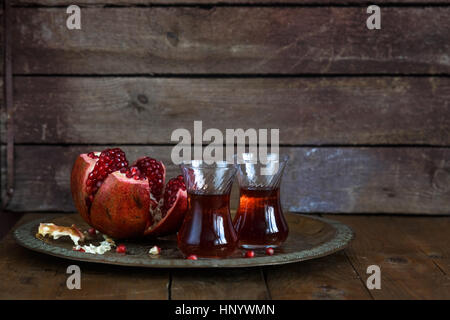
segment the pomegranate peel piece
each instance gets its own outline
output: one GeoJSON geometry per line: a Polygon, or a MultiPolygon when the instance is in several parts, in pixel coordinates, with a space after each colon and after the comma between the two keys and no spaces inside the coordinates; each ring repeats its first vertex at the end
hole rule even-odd
{"type": "Polygon", "coordinates": [[[148,226],[145,231],[143,235],[156,237],[166,235],[177,232],[181,226],[187,209],[187,191],[180,189],[177,192],[175,201],[169,210],[164,214],[160,207],[158,207],[152,211],[152,215],[154,218],[154,223],[148,226]]]}
{"type": "Polygon", "coordinates": [[[118,171],[109,175],[105,180],[95,196],[91,208],[90,218],[92,226],[101,232],[105,234],[111,235],[116,238],[136,238],[142,236],[147,225],[152,222],[152,217],[150,214],[150,207],[153,201],[150,198],[149,187],[146,180],[136,180],[131,178],[127,178],[125,174],[118,171]]]}
{"type": "MultiPolygon", "coordinates": [[[[72,169],[71,176],[71,189],[73,201],[78,211],[84,220],[88,223],[90,223],[89,212],[89,208],[86,200],[89,196],[86,183],[88,176],[94,168],[97,160],[90,157],[86,154],[81,154],[76,160],[72,169]]],[[[100,154],[100,152],[96,152],[95,154],[100,154]]]]}

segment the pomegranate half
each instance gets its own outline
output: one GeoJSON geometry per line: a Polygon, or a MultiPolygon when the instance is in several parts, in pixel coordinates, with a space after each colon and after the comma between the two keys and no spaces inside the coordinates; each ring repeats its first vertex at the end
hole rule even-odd
{"type": "Polygon", "coordinates": [[[101,232],[111,237],[119,239],[130,238],[137,238],[145,236],[162,236],[177,232],[181,225],[187,208],[187,193],[182,175],[172,179],[165,185],[165,176],[166,170],[163,163],[149,157],[141,157],[130,167],[125,154],[119,147],[113,149],[106,149],[101,152],[93,152],[79,155],[73,167],[71,177],[71,190],[74,203],[82,218],[90,225],[101,232]]]}

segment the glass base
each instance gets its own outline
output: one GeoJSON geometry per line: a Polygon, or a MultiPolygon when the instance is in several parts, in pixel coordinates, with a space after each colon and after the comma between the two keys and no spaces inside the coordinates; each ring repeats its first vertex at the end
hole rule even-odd
{"type": "Polygon", "coordinates": [[[265,249],[270,247],[272,248],[276,248],[280,246],[278,245],[274,245],[270,244],[266,245],[260,245],[244,244],[240,244],[239,247],[245,249],[265,249]]]}

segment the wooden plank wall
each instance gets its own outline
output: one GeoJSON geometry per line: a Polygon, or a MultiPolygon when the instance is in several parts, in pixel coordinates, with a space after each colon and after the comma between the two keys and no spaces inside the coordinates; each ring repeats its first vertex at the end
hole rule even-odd
{"type": "MultiPolygon", "coordinates": [[[[279,128],[282,151],[290,155],[291,159],[282,187],[284,207],[296,212],[331,213],[450,214],[450,1],[419,1],[413,0],[377,1],[382,9],[382,29],[373,31],[366,29],[367,1],[309,0],[305,1],[283,0],[230,0],[225,2],[216,0],[81,0],[82,30],[66,29],[66,6],[74,2],[63,0],[13,0],[12,19],[15,124],[15,193],[7,208],[12,211],[74,211],[69,191],[69,177],[71,166],[77,154],[109,145],[120,145],[133,159],[142,154],[149,154],[169,162],[171,148],[170,133],[177,128],[193,129],[193,120],[203,120],[203,128],[279,128]]],[[[5,143],[5,116],[2,108],[1,143],[5,143]]],[[[177,167],[169,166],[170,175],[177,172],[177,167]]]]}

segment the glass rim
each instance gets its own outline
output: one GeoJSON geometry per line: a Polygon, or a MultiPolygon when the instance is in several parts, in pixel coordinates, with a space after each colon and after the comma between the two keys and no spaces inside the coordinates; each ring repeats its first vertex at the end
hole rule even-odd
{"type": "MultiPolygon", "coordinates": [[[[273,153],[267,153],[267,162],[263,163],[264,162],[259,162],[252,159],[254,154],[256,153],[250,152],[246,153],[236,154],[233,157],[234,163],[239,164],[261,164],[265,165],[269,163],[284,163],[288,161],[289,159],[289,155],[285,154],[273,153]],[[238,158],[240,154],[241,158],[238,158]]],[[[258,153],[255,154],[258,156],[258,153]]],[[[255,158],[258,159],[258,157],[255,158]]]]}
{"type": "Polygon", "coordinates": [[[185,160],[178,166],[182,167],[196,169],[232,169],[234,168],[234,164],[226,161],[214,161],[210,163],[209,163],[204,160],[185,160]]]}

